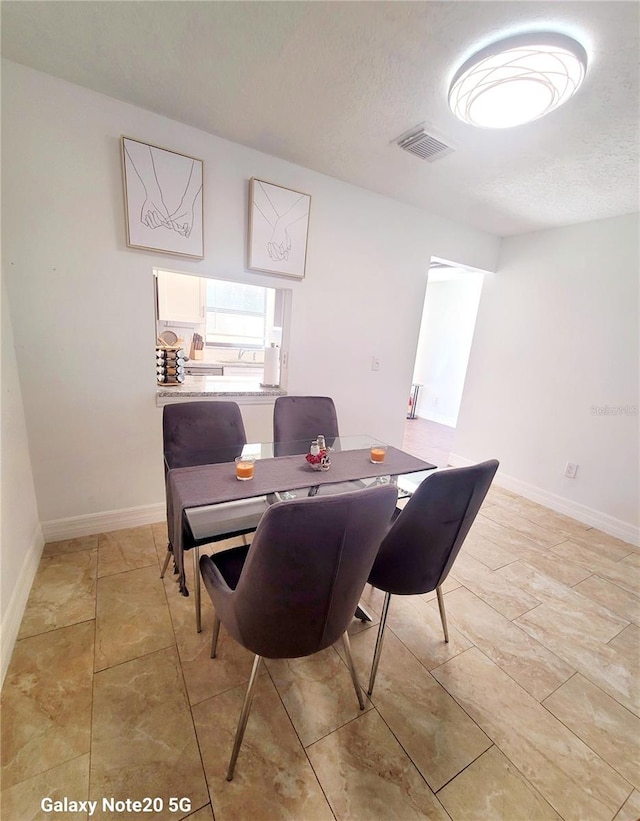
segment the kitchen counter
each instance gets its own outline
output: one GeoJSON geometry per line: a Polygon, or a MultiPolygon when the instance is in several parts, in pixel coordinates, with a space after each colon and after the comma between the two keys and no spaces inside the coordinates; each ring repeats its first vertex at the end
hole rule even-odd
{"type": "Polygon", "coordinates": [[[264,366],[262,362],[245,361],[241,360],[217,361],[187,359],[185,365],[196,370],[211,368],[221,368],[234,370],[249,370],[257,372],[262,371],[264,366]]]}
{"type": "Polygon", "coordinates": [[[271,401],[278,396],[286,395],[286,391],[280,387],[261,387],[259,381],[245,376],[208,376],[188,375],[182,384],[169,386],[158,384],[157,389],[157,405],[165,405],[173,399],[181,401],[187,399],[233,399],[237,401],[246,400],[250,402],[271,401]]]}

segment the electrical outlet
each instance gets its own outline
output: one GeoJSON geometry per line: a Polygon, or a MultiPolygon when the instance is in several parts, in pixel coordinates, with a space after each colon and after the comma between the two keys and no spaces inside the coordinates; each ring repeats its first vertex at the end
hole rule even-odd
{"type": "Polygon", "coordinates": [[[568,462],[566,465],[564,474],[566,478],[571,478],[571,479],[575,478],[577,472],[578,466],[577,464],[568,462]]]}
{"type": "Polygon", "coordinates": [[[438,396],[434,396],[433,401],[433,406],[436,407],[437,407],[439,403],[439,399],[438,396]]]}
{"type": "Polygon", "coordinates": [[[372,360],[371,367],[372,371],[379,371],[380,369],[380,360],[378,357],[374,356],[373,355],[372,360]]]}

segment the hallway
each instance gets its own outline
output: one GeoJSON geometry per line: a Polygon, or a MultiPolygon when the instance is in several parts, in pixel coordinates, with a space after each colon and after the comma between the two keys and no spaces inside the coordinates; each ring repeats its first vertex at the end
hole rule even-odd
{"type": "Polygon", "coordinates": [[[447,467],[450,454],[453,448],[456,429],[419,417],[415,418],[406,420],[403,441],[403,449],[415,456],[426,460],[439,467],[447,467]]]}

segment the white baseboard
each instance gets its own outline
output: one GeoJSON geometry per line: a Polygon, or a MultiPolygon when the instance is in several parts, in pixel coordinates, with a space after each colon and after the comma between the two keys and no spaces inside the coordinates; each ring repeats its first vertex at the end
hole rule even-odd
{"type": "Polygon", "coordinates": [[[0,626],[0,656],[1,676],[0,687],[4,680],[15,644],[32,584],[36,574],[45,542],[40,524],[38,525],[28,546],[22,567],[0,626]]]}
{"type": "Polygon", "coordinates": [[[452,428],[456,428],[457,421],[456,417],[447,416],[430,410],[431,411],[418,412],[417,416],[420,418],[435,422],[452,428]]]}
{"type": "Polygon", "coordinates": [[[57,541],[156,523],[162,521],[166,518],[166,507],[164,503],[158,503],[138,507],[84,515],[49,521],[41,523],[45,542],[57,541]]]}
{"type": "MultiPolygon", "coordinates": [[[[496,484],[533,501],[537,502],[557,512],[561,513],[634,545],[640,545],[640,529],[632,524],[618,519],[600,511],[537,487],[505,474],[499,469],[494,480],[496,484]]],[[[475,462],[452,452],[449,458],[449,464],[454,467],[467,466],[475,462]]]]}

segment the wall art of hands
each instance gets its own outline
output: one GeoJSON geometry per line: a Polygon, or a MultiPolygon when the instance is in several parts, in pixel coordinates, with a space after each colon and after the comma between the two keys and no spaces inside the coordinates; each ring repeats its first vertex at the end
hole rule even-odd
{"type": "Polygon", "coordinates": [[[140,211],[140,222],[153,230],[162,227],[175,231],[186,238],[190,236],[193,227],[195,201],[202,188],[202,184],[195,172],[195,161],[191,161],[186,178],[185,187],[178,206],[172,211],[167,207],[163,192],[160,186],[152,147],[144,144],[129,144],[126,149],[128,157],[145,191],[145,198],[140,211]]]}
{"type": "Polygon", "coordinates": [[[309,215],[309,197],[292,192],[292,196],[289,202],[279,210],[274,204],[263,182],[255,181],[253,206],[272,229],[270,237],[266,244],[266,250],[269,257],[274,261],[288,260],[292,249],[292,240],[288,229],[295,223],[309,215]]]}

